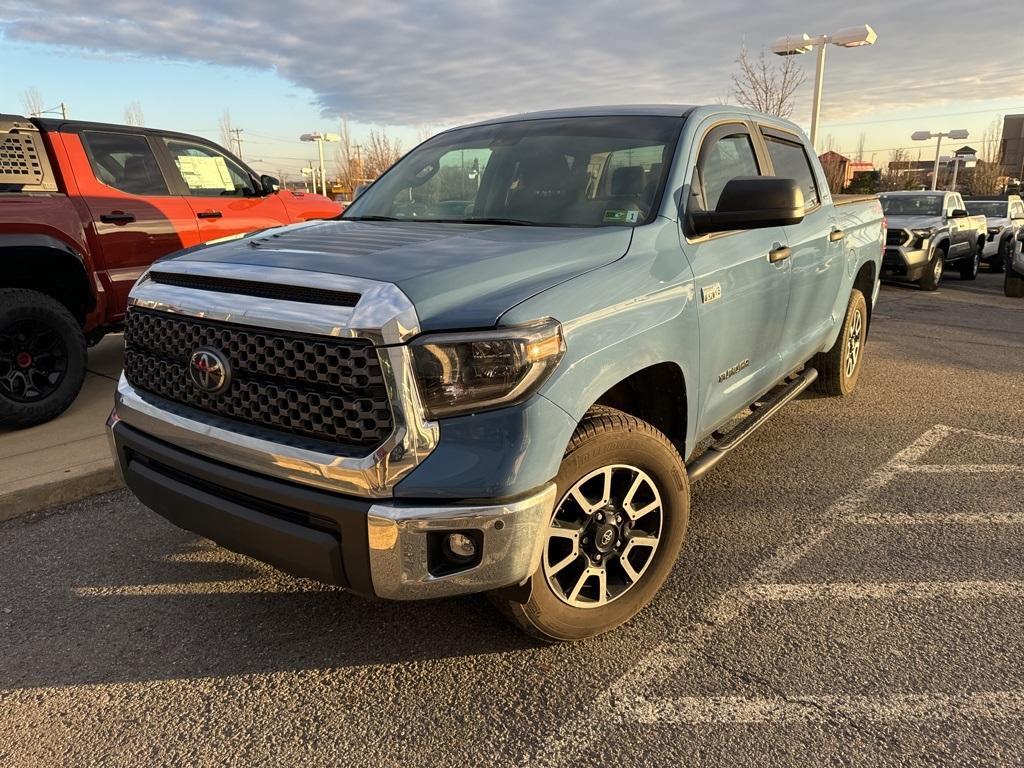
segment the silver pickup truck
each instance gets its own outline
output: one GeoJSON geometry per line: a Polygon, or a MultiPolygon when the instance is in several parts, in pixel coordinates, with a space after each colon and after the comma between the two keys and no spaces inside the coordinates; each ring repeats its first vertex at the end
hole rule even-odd
{"type": "Polygon", "coordinates": [[[1016,236],[1024,227],[1024,202],[1018,195],[1010,195],[1003,199],[973,199],[966,202],[970,213],[976,215],[985,215],[987,219],[987,239],[981,259],[994,272],[1002,272],[1010,263],[1016,249],[1016,236]]]}
{"type": "Polygon", "coordinates": [[[987,221],[984,215],[969,215],[960,193],[945,191],[903,191],[883,193],[880,197],[888,228],[881,275],[883,279],[916,282],[923,289],[933,291],[938,288],[947,265],[956,268],[962,280],[976,279],[987,238],[987,221]]]}

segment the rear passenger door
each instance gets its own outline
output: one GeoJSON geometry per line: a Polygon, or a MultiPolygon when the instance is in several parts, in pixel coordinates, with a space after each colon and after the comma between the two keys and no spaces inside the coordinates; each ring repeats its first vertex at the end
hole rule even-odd
{"type": "MultiPolygon", "coordinates": [[[[781,227],[725,232],[696,236],[688,228],[689,216],[683,216],[682,248],[694,272],[700,335],[700,428],[703,437],[773,386],[779,376],[779,346],[788,303],[790,272],[789,259],[771,263],[768,251],[784,248],[785,236],[781,227]]],[[[765,175],[765,157],[757,150],[748,123],[736,121],[710,126],[703,134],[690,181],[686,211],[713,210],[726,183],[736,177],[765,175]]]]}
{"type": "Polygon", "coordinates": [[[265,195],[257,186],[257,181],[249,171],[232,157],[215,146],[200,141],[164,135],[161,139],[169,155],[178,188],[191,207],[199,227],[200,238],[203,242],[240,233],[245,233],[289,223],[289,216],[284,204],[277,194],[265,195]]]}
{"type": "Polygon", "coordinates": [[[81,196],[89,210],[94,234],[99,246],[100,277],[107,292],[112,319],[117,320],[126,309],[128,293],[137,278],[156,259],[199,242],[198,228],[192,210],[183,199],[172,191],[158,163],[150,138],[144,133],[84,130],[79,133],[77,146],[72,134],[64,136],[64,144],[72,159],[72,167],[77,169],[90,168],[91,174],[76,173],[76,182],[81,196]]]}
{"type": "Polygon", "coordinates": [[[844,258],[843,235],[838,228],[827,182],[817,178],[803,141],[799,136],[773,127],[763,126],[761,132],[774,176],[795,179],[803,192],[806,214],[802,222],[784,227],[786,241],[791,251],[791,282],[788,311],[781,341],[781,352],[784,368],[792,369],[804,362],[820,349],[821,344],[838,321],[833,315],[844,272],[844,258]]]}

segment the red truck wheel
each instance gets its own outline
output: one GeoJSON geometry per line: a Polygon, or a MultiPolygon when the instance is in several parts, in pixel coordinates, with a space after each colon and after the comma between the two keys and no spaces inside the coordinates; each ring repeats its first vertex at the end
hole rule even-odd
{"type": "Polygon", "coordinates": [[[86,342],[81,328],[68,309],[51,297],[36,291],[20,289],[0,289],[0,426],[23,428],[49,421],[67,409],[77,396],[83,383],[86,367],[86,342]]]}

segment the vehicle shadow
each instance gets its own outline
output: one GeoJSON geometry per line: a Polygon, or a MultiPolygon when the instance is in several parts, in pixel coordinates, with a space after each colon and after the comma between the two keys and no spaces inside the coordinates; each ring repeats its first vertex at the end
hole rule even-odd
{"type": "Polygon", "coordinates": [[[337,589],[287,575],[179,530],[144,508],[125,490],[89,502],[102,508],[97,515],[57,514],[24,523],[18,522],[19,552],[10,552],[0,544],[0,576],[9,592],[0,602],[0,630],[6,648],[0,663],[0,689],[189,678],[410,662],[532,649],[537,645],[509,626],[484,596],[427,602],[394,603],[366,600],[337,589]],[[59,547],[44,559],[39,556],[56,536],[75,545],[59,547]],[[64,524],[76,530],[58,532],[64,524]]]}

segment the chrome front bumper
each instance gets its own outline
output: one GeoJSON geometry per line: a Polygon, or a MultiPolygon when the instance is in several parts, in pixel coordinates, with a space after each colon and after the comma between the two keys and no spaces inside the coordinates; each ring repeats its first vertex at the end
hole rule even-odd
{"type": "Polygon", "coordinates": [[[553,483],[527,498],[495,505],[404,507],[374,503],[369,512],[367,521],[370,563],[374,592],[378,597],[397,600],[436,598],[485,591],[522,582],[534,572],[539,564],[545,538],[544,532],[550,520],[555,500],[555,487],[553,483]],[[460,531],[479,531],[482,535],[482,555],[479,563],[471,568],[446,575],[434,576],[429,572],[428,533],[460,531]]]}

